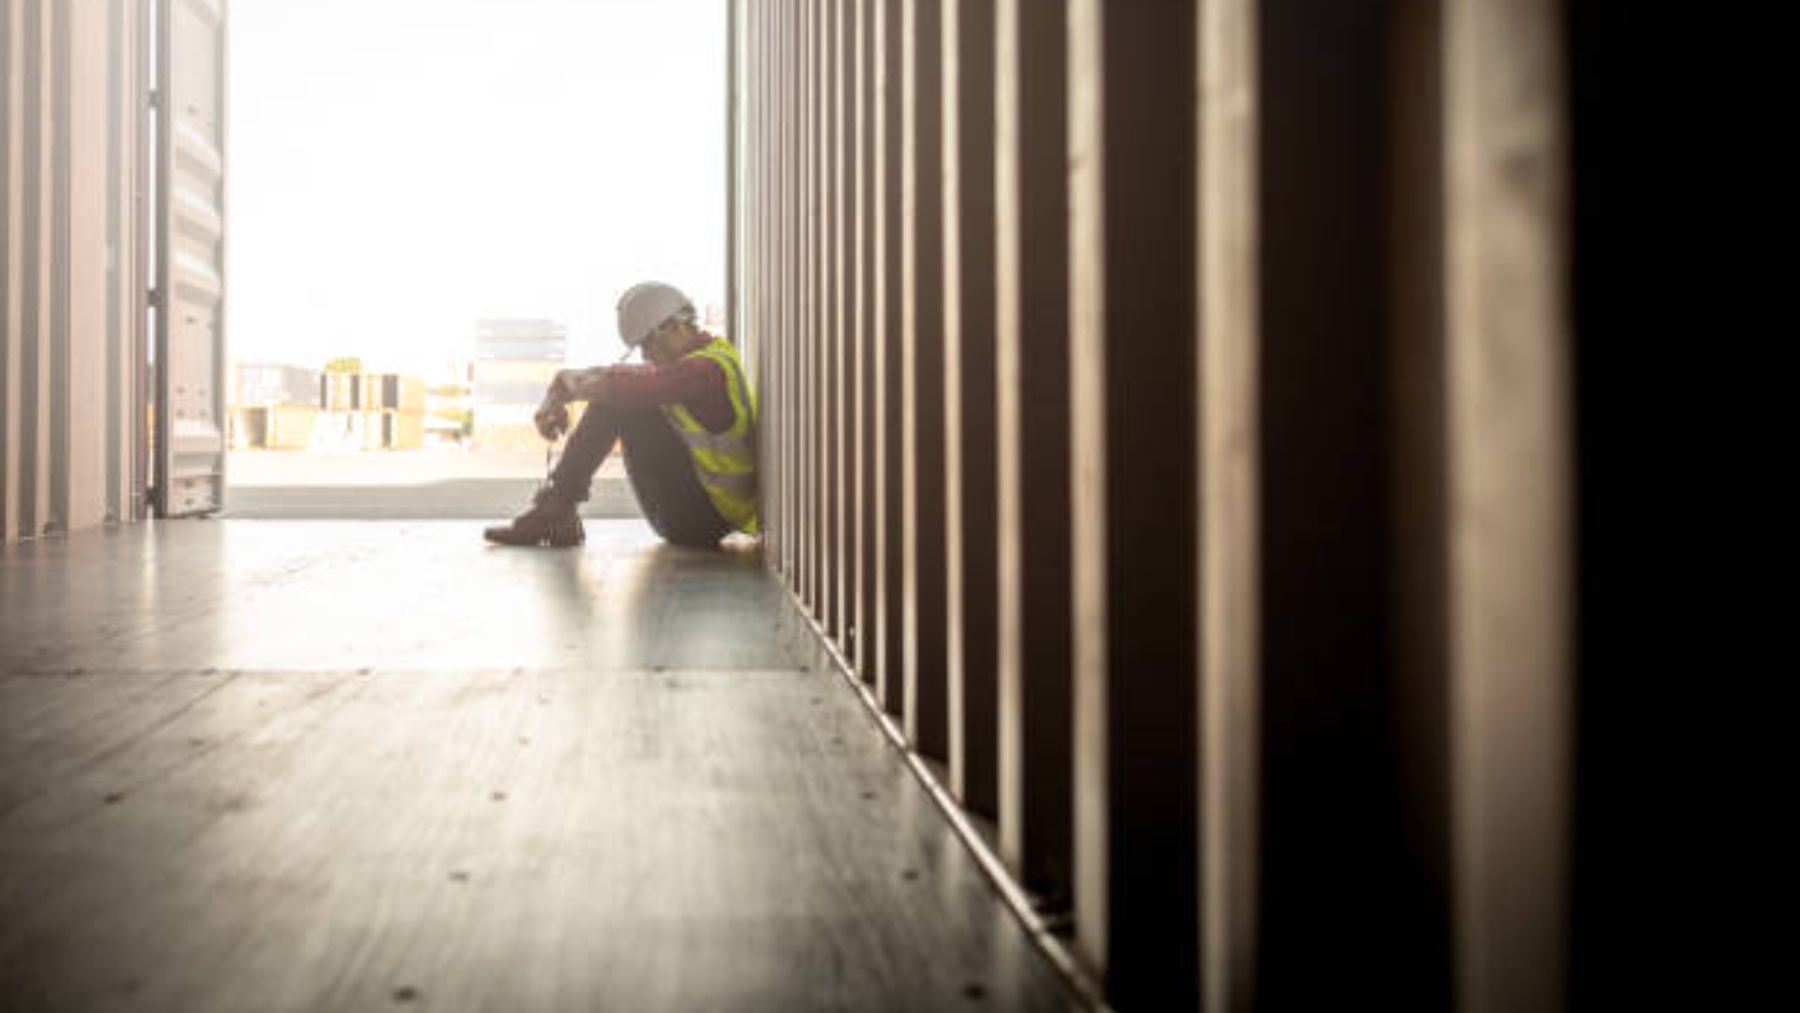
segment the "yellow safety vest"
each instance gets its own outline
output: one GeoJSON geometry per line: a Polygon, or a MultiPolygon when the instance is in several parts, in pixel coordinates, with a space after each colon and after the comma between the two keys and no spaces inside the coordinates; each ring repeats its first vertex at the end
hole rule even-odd
{"type": "Polygon", "coordinates": [[[757,403],[734,345],[722,338],[715,338],[712,342],[687,354],[711,359],[723,369],[733,410],[733,424],[722,433],[712,433],[682,405],[666,405],[661,408],[688,448],[700,482],[720,516],[736,530],[755,535],[759,529],[755,464],[757,403]]]}

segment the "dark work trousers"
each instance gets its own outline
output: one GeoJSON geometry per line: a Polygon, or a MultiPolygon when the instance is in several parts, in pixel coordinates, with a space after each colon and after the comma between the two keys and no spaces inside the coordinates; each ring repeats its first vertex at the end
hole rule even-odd
{"type": "Polygon", "coordinates": [[[697,477],[687,447],[657,406],[631,407],[591,402],[567,442],[550,480],[559,494],[574,502],[587,500],[592,479],[616,441],[622,442],[626,471],[639,505],[653,529],[667,542],[683,546],[712,547],[732,529],[718,514],[697,477]]]}

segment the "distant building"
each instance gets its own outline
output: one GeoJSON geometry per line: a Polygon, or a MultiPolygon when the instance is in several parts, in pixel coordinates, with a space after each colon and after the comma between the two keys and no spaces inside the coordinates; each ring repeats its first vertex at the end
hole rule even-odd
{"type": "Polygon", "coordinates": [[[317,449],[375,450],[413,450],[423,447],[425,428],[425,384],[421,377],[389,373],[321,373],[316,394],[321,413],[312,444],[317,449]]]}
{"type": "Polygon", "coordinates": [[[269,363],[238,363],[236,367],[235,404],[240,406],[305,405],[317,407],[318,370],[293,365],[269,363]]]}
{"type": "Polygon", "coordinates": [[[539,449],[543,444],[533,425],[532,416],[554,374],[567,364],[567,331],[562,323],[546,319],[491,319],[478,321],[472,377],[471,407],[473,414],[471,445],[474,449],[495,450],[539,449]]]}
{"type": "Polygon", "coordinates": [[[311,444],[319,412],[318,397],[318,371],[304,367],[274,363],[238,363],[235,367],[232,400],[228,413],[228,433],[231,446],[238,449],[303,449],[311,444]]]}

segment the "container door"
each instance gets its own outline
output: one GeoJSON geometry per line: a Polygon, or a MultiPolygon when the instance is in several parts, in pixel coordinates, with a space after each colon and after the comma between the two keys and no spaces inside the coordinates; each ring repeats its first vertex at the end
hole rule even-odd
{"type": "Polygon", "coordinates": [[[155,505],[160,516],[174,517],[215,512],[223,505],[225,450],[225,254],[224,147],[227,31],[224,0],[158,0],[156,129],[157,133],[156,272],[156,456],[155,505]]]}

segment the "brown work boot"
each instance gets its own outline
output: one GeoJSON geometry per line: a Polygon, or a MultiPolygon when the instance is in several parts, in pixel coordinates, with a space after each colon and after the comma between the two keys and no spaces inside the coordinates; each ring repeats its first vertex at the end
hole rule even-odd
{"type": "Polygon", "coordinates": [[[484,536],[488,541],[506,545],[524,546],[529,545],[571,546],[584,544],[585,532],[574,502],[557,491],[553,486],[545,485],[534,495],[532,505],[508,524],[491,526],[484,530],[484,536]]]}

